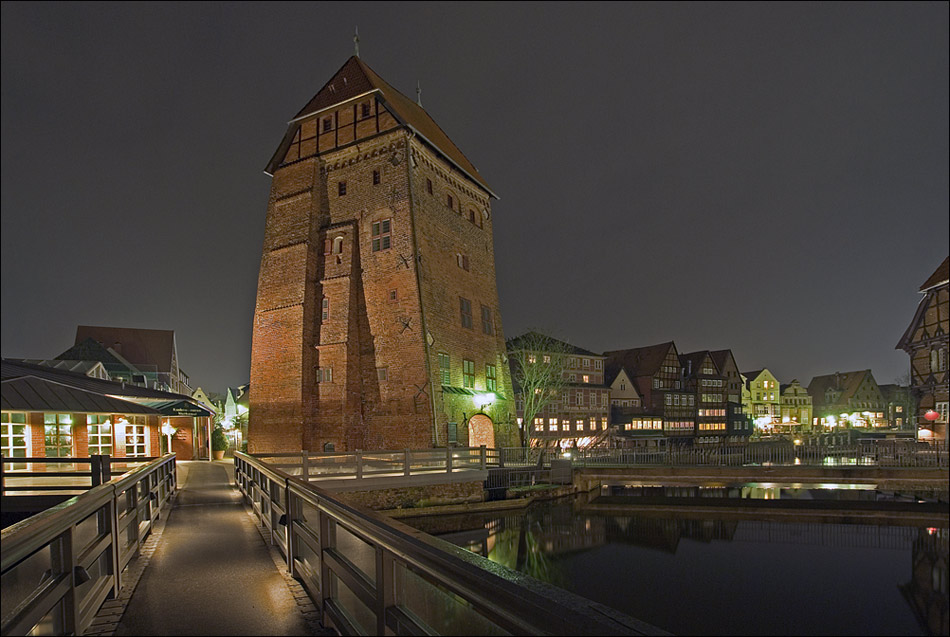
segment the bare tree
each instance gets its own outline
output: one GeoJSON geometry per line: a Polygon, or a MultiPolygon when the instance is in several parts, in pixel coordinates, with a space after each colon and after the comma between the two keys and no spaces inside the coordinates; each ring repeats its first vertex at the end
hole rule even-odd
{"type": "Polygon", "coordinates": [[[508,340],[507,345],[509,361],[516,395],[522,401],[522,426],[519,431],[522,446],[526,447],[530,439],[529,431],[536,417],[559,400],[566,383],[564,371],[572,347],[561,341],[535,331],[531,331],[523,335],[508,340]]]}

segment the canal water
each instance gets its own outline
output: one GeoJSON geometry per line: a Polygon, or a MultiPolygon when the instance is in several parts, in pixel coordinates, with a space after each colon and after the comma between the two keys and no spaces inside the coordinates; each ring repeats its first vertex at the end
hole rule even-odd
{"type": "MultiPolygon", "coordinates": [[[[588,496],[538,503],[520,511],[408,519],[404,522],[522,572],[611,607],[676,634],[759,635],[908,635],[947,634],[948,524],[929,527],[850,524],[847,518],[803,515],[791,522],[700,512],[679,506],[675,512],[647,513],[630,506],[630,512],[591,513],[588,496]]],[[[833,485],[736,485],[735,498],[877,498],[870,489],[859,494],[826,488],[833,485]]],[[[648,494],[655,503],[657,488],[635,485],[604,488],[604,496],[648,494]]]]}

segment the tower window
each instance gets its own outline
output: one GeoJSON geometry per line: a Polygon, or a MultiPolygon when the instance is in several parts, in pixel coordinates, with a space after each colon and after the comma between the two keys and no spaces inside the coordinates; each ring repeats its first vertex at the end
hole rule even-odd
{"type": "Polygon", "coordinates": [[[333,383],[332,374],[332,367],[321,367],[316,369],[316,382],[321,383],[333,383]]]}
{"type": "Polygon", "coordinates": [[[444,353],[439,353],[438,356],[439,365],[441,380],[441,384],[447,386],[451,386],[451,379],[450,358],[448,354],[444,353]]]}
{"type": "Polygon", "coordinates": [[[483,333],[489,335],[493,335],[494,333],[492,311],[488,306],[482,305],[481,308],[481,313],[483,333]]]}
{"type": "Polygon", "coordinates": [[[459,297],[460,301],[460,306],[461,324],[463,328],[473,329],[473,321],[471,301],[462,297],[459,297]]]}
{"type": "Polygon", "coordinates": [[[370,117],[371,113],[371,106],[370,102],[364,102],[361,106],[361,116],[364,118],[370,117]]]}
{"type": "Polygon", "coordinates": [[[383,250],[388,250],[391,246],[391,218],[372,223],[372,251],[375,252],[383,250]]]}
{"type": "Polygon", "coordinates": [[[389,293],[389,301],[394,302],[398,301],[398,290],[396,289],[392,289],[389,293]]]}
{"type": "Polygon", "coordinates": [[[343,236],[338,236],[333,239],[332,252],[335,254],[341,254],[343,250],[343,236]]]}
{"type": "Polygon", "coordinates": [[[459,267],[466,271],[470,271],[469,256],[462,254],[457,254],[457,263],[459,267]]]}
{"type": "Polygon", "coordinates": [[[447,205],[449,208],[454,210],[454,200],[452,195],[448,193],[447,198],[447,205]]]}
{"type": "Polygon", "coordinates": [[[338,182],[338,194],[339,196],[343,196],[347,194],[347,190],[346,181],[342,181],[338,182]]]}
{"type": "Polygon", "coordinates": [[[327,321],[330,316],[330,303],[328,297],[324,296],[322,299],[322,320],[327,321]]]}
{"type": "Polygon", "coordinates": [[[377,377],[379,381],[388,381],[388,367],[377,367],[377,377]]]}
{"type": "Polygon", "coordinates": [[[372,176],[372,181],[373,185],[378,185],[381,183],[381,179],[380,172],[379,170],[374,170],[372,176]]]}
{"type": "Polygon", "coordinates": [[[496,365],[486,364],[486,390],[492,392],[496,391],[497,384],[496,369],[496,365]]]}
{"type": "Polygon", "coordinates": [[[473,389],[475,384],[474,361],[463,359],[463,387],[473,389]]]}
{"type": "Polygon", "coordinates": [[[331,131],[333,127],[333,123],[332,116],[324,118],[322,124],[323,132],[327,132],[331,131]]]}
{"type": "Polygon", "coordinates": [[[431,180],[427,178],[427,183],[426,187],[427,189],[427,193],[431,195],[433,194],[433,184],[431,180]]]}

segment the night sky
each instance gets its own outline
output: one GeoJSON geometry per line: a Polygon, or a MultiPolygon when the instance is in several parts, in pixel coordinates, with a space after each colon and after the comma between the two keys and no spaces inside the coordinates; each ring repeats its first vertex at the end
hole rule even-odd
{"type": "Polygon", "coordinates": [[[353,26],[359,25],[362,58],[388,82],[411,97],[419,79],[424,107],[475,164],[500,198],[493,207],[498,284],[505,335],[514,336],[533,326],[597,352],[674,340],[680,350],[732,348],[743,371],[767,366],[782,380],[871,367],[879,383],[892,382],[909,368],[907,355],[893,348],[914,315],[919,287],[947,255],[950,218],[948,126],[948,4],[734,5],[387,4],[345,3],[230,5],[2,4],[2,353],[4,357],[52,358],[72,345],[77,324],[175,329],[181,365],[195,384],[216,392],[249,379],[251,330],[270,179],[263,172],[290,119],[351,55],[353,26]]]}

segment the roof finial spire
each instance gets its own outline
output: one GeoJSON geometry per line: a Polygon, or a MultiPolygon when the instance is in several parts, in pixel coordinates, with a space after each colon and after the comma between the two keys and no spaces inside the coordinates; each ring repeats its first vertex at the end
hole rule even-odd
{"type": "Polygon", "coordinates": [[[354,45],[355,56],[358,57],[360,56],[359,43],[358,26],[355,26],[353,39],[354,45]]]}
{"type": "Polygon", "coordinates": [[[416,95],[416,101],[417,105],[421,107],[422,106],[422,102],[421,97],[422,93],[421,84],[419,80],[417,80],[416,95]]]}

